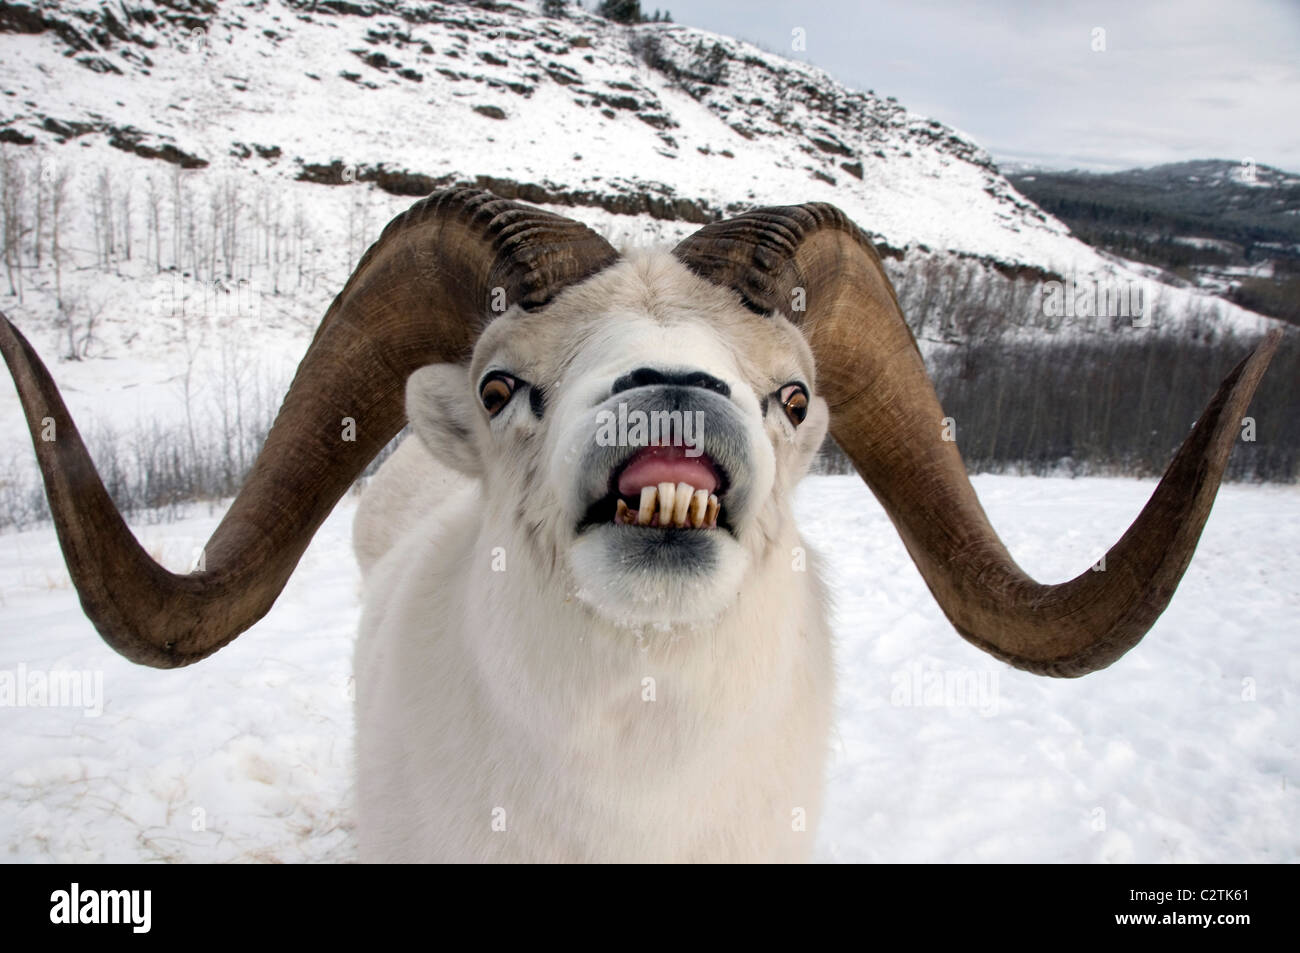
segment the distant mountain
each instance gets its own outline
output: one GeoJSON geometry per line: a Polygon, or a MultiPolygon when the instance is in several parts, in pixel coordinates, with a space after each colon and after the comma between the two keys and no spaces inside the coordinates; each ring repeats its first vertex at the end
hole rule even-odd
{"type": "Polygon", "coordinates": [[[1009,176],[1018,190],[1070,226],[1075,235],[1102,250],[1164,267],[1206,289],[1224,295],[1248,307],[1300,323],[1300,176],[1248,161],[1198,160],[1112,173],[1032,171],[1009,176]]]}

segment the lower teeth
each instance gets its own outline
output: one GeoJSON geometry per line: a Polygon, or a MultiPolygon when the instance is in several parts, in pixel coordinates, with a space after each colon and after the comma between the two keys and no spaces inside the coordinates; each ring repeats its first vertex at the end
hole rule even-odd
{"type": "Polygon", "coordinates": [[[650,527],[716,529],[720,510],[720,502],[716,496],[703,490],[696,491],[687,484],[665,484],[643,488],[638,509],[632,509],[622,498],[617,501],[614,523],[624,525],[637,525],[650,527]]]}

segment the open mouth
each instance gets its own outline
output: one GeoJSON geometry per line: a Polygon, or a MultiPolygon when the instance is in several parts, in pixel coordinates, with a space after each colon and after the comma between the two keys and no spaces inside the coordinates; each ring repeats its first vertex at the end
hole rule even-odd
{"type": "Polygon", "coordinates": [[[708,454],[688,456],[685,448],[678,446],[648,446],[637,451],[611,472],[608,493],[589,508],[582,525],[614,524],[647,529],[710,530],[720,528],[731,531],[722,510],[722,501],[727,488],[727,475],[708,454]]]}

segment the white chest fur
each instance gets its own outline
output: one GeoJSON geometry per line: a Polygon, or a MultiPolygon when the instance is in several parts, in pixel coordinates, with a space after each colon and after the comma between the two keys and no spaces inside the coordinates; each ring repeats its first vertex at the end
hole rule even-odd
{"type": "Polygon", "coordinates": [[[528,565],[493,543],[471,494],[457,494],[405,534],[374,569],[357,650],[357,797],[363,861],[728,861],[805,859],[811,850],[820,803],[832,694],[830,644],[819,581],[812,565],[795,586],[786,560],[754,568],[735,604],[712,624],[692,629],[641,631],[606,624],[565,593],[535,586],[528,565]]]}

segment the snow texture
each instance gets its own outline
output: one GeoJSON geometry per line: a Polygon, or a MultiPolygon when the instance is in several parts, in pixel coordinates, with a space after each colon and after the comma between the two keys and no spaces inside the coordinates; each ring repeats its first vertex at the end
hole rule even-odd
{"type": "MultiPolygon", "coordinates": [[[[825,556],[835,594],[839,689],[826,804],[815,856],[824,861],[1285,862],[1300,860],[1296,765],[1300,658],[1294,650],[1300,612],[1300,488],[1234,485],[1224,486],[1187,575],[1167,611],[1140,645],[1108,670],[1077,680],[1045,679],[1012,670],[961,641],[945,621],[880,507],[856,477],[811,477],[800,487],[797,510],[809,541],[825,556]]],[[[130,665],[103,645],[82,614],[50,529],[0,536],[0,675],[85,671],[102,679],[102,694],[65,707],[0,706],[0,843],[7,861],[349,861],[357,853],[351,818],[352,761],[351,650],[359,610],[358,573],[347,541],[356,500],[349,496],[322,528],[271,614],[233,644],[197,666],[167,673],[130,665]]],[[[987,511],[1022,567],[1044,582],[1061,581],[1088,567],[1125,530],[1153,489],[1151,481],[980,476],[973,481],[987,511]]],[[[186,569],[221,515],[205,507],[173,525],[136,525],[145,547],[171,569],[186,569]]]]}

